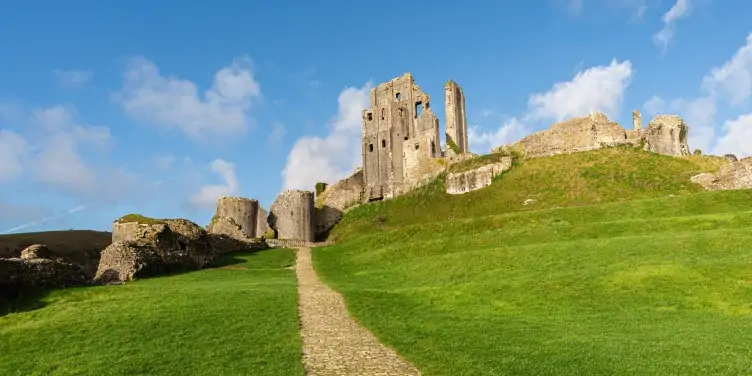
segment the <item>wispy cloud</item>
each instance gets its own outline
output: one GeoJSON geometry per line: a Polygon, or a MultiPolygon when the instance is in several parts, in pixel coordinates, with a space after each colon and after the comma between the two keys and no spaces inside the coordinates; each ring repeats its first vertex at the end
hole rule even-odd
{"type": "Polygon", "coordinates": [[[665,53],[669,43],[673,40],[676,30],[676,23],[681,19],[690,16],[693,8],[692,0],[677,0],[675,4],[662,16],[663,28],[653,35],[653,42],[662,48],[662,52],[665,53]]]}
{"type": "Polygon", "coordinates": [[[79,87],[85,84],[91,80],[93,76],[93,73],[89,71],[77,70],[54,70],[53,73],[62,85],[68,87],[79,87]]]}
{"type": "Polygon", "coordinates": [[[83,210],[87,208],[87,205],[80,205],[67,210],[67,211],[53,216],[49,216],[25,223],[21,225],[14,227],[3,232],[5,234],[16,232],[27,228],[39,226],[43,224],[48,222],[66,217],[75,213],[83,210]]]}

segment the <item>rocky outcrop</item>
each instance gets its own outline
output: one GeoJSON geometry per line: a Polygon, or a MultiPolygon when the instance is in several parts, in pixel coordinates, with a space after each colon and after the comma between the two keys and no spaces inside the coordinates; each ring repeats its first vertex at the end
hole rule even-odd
{"type": "Polygon", "coordinates": [[[0,259],[0,300],[11,299],[38,293],[45,290],[55,289],[85,285],[87,281],[86,273],[80,266],[64,262],[41,258],[22,259],[17,257],[8,259],[0,259]]]}
{"type": "Polygon", "coordinates": [[[512,157],[502,157],[500,161],[482,166],[466,171],[447,174],[445,183],[446,187],[447,194],[462,194],[483,188],[492,184],[493,178],[510,169],[513,161],[512,157]]]}
{"type": "Polygon", "coordinates": [[[286,190],[279,194],[270,208],[270,212],[268,221],[271,228],[275,230],[279,239],[284,239],[299,240],[309,242],[313,242],[315,238],[314,227],[314,218],[315,214],[314,205],[314,192],[298,190],[286,190]]]}
{"type": "MultiPolygon", "coordinates": [[[[530,135],[511,145],[502,146],[518,150],[527,158],[543,157],[560,154],[566,154],[597,149],[605,147],[628,144],[633,145],[639,145],[639,137],[638,132],[628,132],[618,124],[609,120],[605,115],[599,112],[593,112],[590,116],[579,117],[553,124],[550,129],[538,132],[530,135]]],[[[495,151],[502,149],[498,147],[495,151]]]]}
{"type": "Polygon", "coordinates": [[[113,223],[113,243],[102,252],[95,280],[100,283],[117,283],[145,277],[175,272],[199,269],[209,264],[219,255],[230,252],[263,248],[266,244],[254,240],[242,241],[223,234],[210,234],[193,222],[183,219],[168,219],[160,220],[137,216],[127,216],[113,223]]]}
{"type": "Polygon", "coordinates": [[[211,224],[206,228],[210,233],[223,234],[223,231],[231,231],[227,235],[240,238],[253,238],[261,235],[257,233],[257,224],[259,212],[259,205],[257,200],[241,197],[220,197],[217,202],[216,211],[211,224]],[[243,234],[242,237],[237,237],[236,230],[240,230],[243,234]],[[223,222],[215,228],[215,222],[223,222]],[[228,223],[235,223],[228,228],[228,223]]]}
{"type": "Polygon", "coordinates": [[[688,128],[681,117],[674,115],[657,115],[648,125],[645,131],[645,144],[644,149],[650,151],[661,154],[670,155],[688,155],[690,154],[687,142],[688,128]]]}
{"type": "Polygon", "coordinates": [[[720,190],[743,189],[748,189],[752,188],[752,157],[747,157],[721,167],[719,171],[715,174],[705,173],[694,176],[691,179],[692,182],[699,184],[708,190],[720,190]]]}
{"type": "Polygon", "coordinates": [[[45,245],[39,244],[35,244],[29,246],[23,250],[22,250],[20,258],[25,260],[34,259],[44,258],[48,258],[52,257],[52,253],[49,248],[45,245]]]}
{"type": "Polygon", "coordinates": [[[339,181],[336,184],[328,186],[317,200],[316,205],[314,222],[315,230],[317,237],[324,235],[335,225],[340,221],[345,211],[350,208],[354,207],[361,203],[363,199],[363,192],[365,188],[362,169],[358,168],[348,177],[339,181]]]}

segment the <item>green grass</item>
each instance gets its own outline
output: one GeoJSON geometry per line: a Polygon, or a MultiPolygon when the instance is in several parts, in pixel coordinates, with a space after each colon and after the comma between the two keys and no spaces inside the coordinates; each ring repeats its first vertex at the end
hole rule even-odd
{"type": "Polygon", "coordinates": [[[123,216],[116,220],[116,222],[121,223],[126,223],[135,222],[141,224],[162,224],[167,223],[162,220],[152,218],[144,216],[140,214],[135,214],[131,213],[123,216]]]}
{"type": "Polygon", "coordinates": [[[331,231],[331,239],[336,240],[368,232],[381,227],[450,220],[513,212],[538,210],[558,207],[590,205],[613,202],[625,202],[629,200],[695,193],[703,190],[701,186],[690,182],[691,176],[704,172],[713,172],[726,162],[721,158],[698,156],[678,158],[656,154],[629,147],[619,147],[586,152],[520,161],[510,170],[497,177],[491,186],[461,195],[446,195],[443,176],[422,188],[391,200],[361,206],[348,212],[346,219],[331,231]]]}
{"type": "Polygon", "coordinates": [[[313,250],[314,264],[322,279],[342,293],[353,316],[428,375],[735,375],[752,373],[752,231],[752,190],[704,192],[686,180],[694,173],[716,169],[719,161],[705,157],[670,158],[635,150],[609,149],[586,153],[529,160],[505,174],[488,189],[461,196],[443,195],[438,184],[417,193],[350,211],[336,230],[341,241],[338,245],[313,250]],[[521,205],[527,195],[537,198],[535,204],[521,205]]]}
{"type": "Polygon", "coordinates": [[[0,316],[0,375],[303,375],[297,313],[297,296],[294,272],[286,268],[294,263],[294,251],[274,249],[255,253],[227,255],[217,263],[217,267],[175,276],[145,279],[118,286],[87,287],[53,291],[41,300],[42,308],[0,316]]]}

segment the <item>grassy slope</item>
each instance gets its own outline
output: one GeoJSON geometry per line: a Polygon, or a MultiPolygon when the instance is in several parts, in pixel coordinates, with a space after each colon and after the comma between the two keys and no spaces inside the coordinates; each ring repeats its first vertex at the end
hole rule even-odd
{"type": "Polygon", "coordinates": [[[294,263],[294,252],[290,250],[270,250],[252,254],[231,255],[219,261],[220,267],[180,275],[142,280],[118,286],[77,288],[51,292],[43,301],[43,308],[0,317],[0,374],[5,375],[155,375],[302,375],[301,348],[298,330],[296,286],[294,272],[284,268],[294,263]]]}
{"type": "Polygon", "coordinates": [[[382,339],[419,366],[426,375],[573,375],[596,374],[623,375],[733,375],[747,373],[752,352],[752,255],[749,251],[752,191],[703,192],[685,180],[693,174],[717,166],[715,161],[704,158],[678,159],[629,150],[600,151],[528,161],[506,174],[490,188],[454,198],[441,194],[439,183],[413,195],[353,210],[335,231],[344,241],[335,246],[314,250],[314,263],[322,278],[345,295],[350,311],[382,339]],[[529,196],[536,199],[537,211],[521,203],[529,196]]]}

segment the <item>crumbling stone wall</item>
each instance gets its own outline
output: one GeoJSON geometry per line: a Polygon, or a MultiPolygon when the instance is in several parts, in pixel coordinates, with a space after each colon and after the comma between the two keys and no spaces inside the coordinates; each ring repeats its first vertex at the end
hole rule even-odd
{"type": "Polygon", "coordinates": [[[316,199],[314,225],[317,238],[322,235],[325,235],[334,225],[340,221],[343,215],[346,210],[357,205],[363,201],[363,194],[365,186],[362,169],[358,167],[350,176],[343,179],[333,185],[327,186],[326,190],[316,199]]]}
{"type": "Polygon", "coordinates": [[[314,195],[312,191],[292,190],[286,190],[279,194],[270,208],[269,220],[268,220],[270,227],[276,231],[278,239],[292,239],[313,242],[315,238],[314,225],[314,195]]]}
{"type": "Polygon", "coordinates": [[[688,155],[690,154],[687,142],[688,127],[684,122],[682,118],[676,115],[657,115],[648,125],[645,131],[645,149],[656,153],[668,155],[688,155]]]}
{"type": "Polygon", "coordinates": [[[519,150],[528,158],[544,157],[559,154],[565,154],[598,149],[605,147],[627,144],[634,145],[637,140],[628,138],[627,133],[623,127],[607,118],[605,114],[594,112],[590,116],[578,117],[556,123],[549,129],[532,134],[511,145],[502,146],[494,151],[498,151],[502,148],[509,147],[519,150]]]}
{"type": "Polygon", "coordinates": [[[692,177],[690,180],[701,185],[706,189],[711,190],[752,189],[752,157],[746,157],[721,167],[719,171],[715,174],[709,173],[700,174],[692,177]]]}
{"type": "Polygon", "coordinates": [[[210,234],[193,222],[183,219],[154,219],[138,216],[127,216],[113,222],[113,239],[117,240],[102,251],[97,271],[94,280],[99,283],[117,283],[139,278],[181,271],[193,270],[205,267],[218,256],[229,252],[260,249],[266,247],[265,243],[251,239],[244,241],[221,234],[210,234]]]}
{"type": "Polygon", "coordinates": [[[235,228],[230,229],[228,226],[232,222],[238,226],[245,238],[253,238],[261,235],[257,234],[258,224],[259,204],[257,200],[241,197],[220,197],[217,202],[215,214],[210,225],[206,229],[212,233],[222,233],[231,229],[233,236],[237,237],[235,228]],[[214,222],[220,222],[217,226],[214,222]]]}
{"type": "Polygon", "coordinates": [[[28,253],[26,258],[0,258],[0,301],[13,299],[38,293],[47,290],[87,285],[88,280],[84,269],[77,265],[58,260],[52,260],[44,258],[31,258],[28,253]]]}
{"type": "Polygon", "coordinates": [[[260,237],[267,233],[271,229],[267,223],[268,213],[263,207],[259,205],[258,210],[257,218],[256,237],[260,237]]]}
{"type": "Polygon", "coordinates": [[[467,133],[467,119],[465,105],[465,98],[461,87],[455,81],[449,80],[445,83],[445,111],[447,150],[447,154],[461,154],[469,151],[467,133]],[[451,149],[450,144],[456,145],[457,151],[451,149]]]}
{"type": "Polygon", "coordinates": [[[483,188],[492,184],[493,178],[510,169],[513,161],[512,157],[502,157],[499,162],[489,164],[467,171],[447,174],[445,182],[447,194],[462,194],[483,188]]]}

